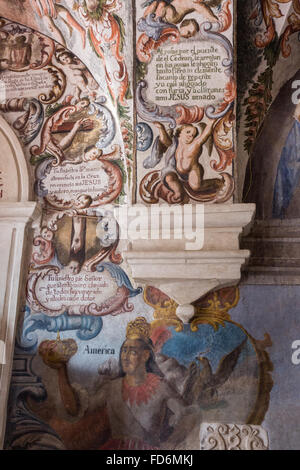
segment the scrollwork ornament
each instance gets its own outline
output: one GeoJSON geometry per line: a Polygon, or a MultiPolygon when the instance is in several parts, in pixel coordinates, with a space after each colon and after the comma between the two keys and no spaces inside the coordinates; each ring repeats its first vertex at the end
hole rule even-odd
{"type": "Polygon", "coordinates": [[[268,436],[266,431],[261,426],[240,424],[208,423],[202,423],[200,431],[200,446],[201,450],[267,450],[269,445],[268,436]]]}
{"type": "Polygon", "coordinates": [[[47,72],[52,76],[53,80],[53,85],[51,90],[49,91],[48,96],[44,93],[39,95],[39,100],[44,104],[50,104],[54,103],[60,99],[64,92],[66,88],[66,77],[64,73],[59,69],[52,65],[46,68],[47,72]]]}

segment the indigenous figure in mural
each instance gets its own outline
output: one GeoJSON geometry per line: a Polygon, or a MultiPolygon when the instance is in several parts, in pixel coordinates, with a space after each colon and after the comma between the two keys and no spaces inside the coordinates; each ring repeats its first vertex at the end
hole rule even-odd
{"type": "MultiPolygon", "coordinates": [[[[54,357],[51,351],[59,346],[56,341],[48,341],[49,348],[44,347],[46,342],[40,343],[39,352],[46,365],[58,371],[59,388],[64,408],[73,418],[67,421],[52,416],[48,422],[60,437],[67,449],[105,449],[109,450],[128,449],[174,449],[190,435],[198,434],[203,412],[207,406],[217,406],[219,389],[230,378],[242,355],[247,341],[247,336],[241,331],[232,343],[236,345],[233,350],[222,356],[216,371],[214,373],[210,361],[200,353],[198,344],[198,355],[189,363],[179,360],[180,354],[186,355],[188,350],[184,348],[185,352],[177,350],[177,359],[167,353],[174,350],[175,344],[183,346],[182,342],[189,341],[192,349],[196,344],[186,330],[175,337],[168,327],[161,325],[151,330],[151,326],[144,317],[138,317],[127,325],[126,338],[120,349],[119,362],[119,371],[115,370],[111,363],[104,363],[99,371],[101,383],[93,393],[89,393],[77,384],[70,385],[65,357],[66,350],[62,348],[63,354],[60,359],[59,353],[54,357]]],[[[190,356],[194,357],[191,349],[190,356]]]]}
{"type": "Polygon", "coordinates": [[[83,46],[85,49],[85,30],[74,18],[70,13],[64,6],[60,5],[61,0],[31,0],[34,9],[41,19],[42,17],[48,28],[51,32],[55,40],[59,42],[64,45],[66,45],[64,37],[62,32],[56,25],[54,20],[56,20],[60,16],[69,30],[70,35],[72,35],[74,27],[80,34],[83,46]]]}
{"type": "MultiPolygon", "coordinates": [[[[178,442],[184,438],[185,434],[200,418],[199,413],[194,407],[187,407],[180,395],[168,385],[156,363],[152,342],[150,338],[150,326],[143,317],[139,317],[129,323],[127,327],[126,339],[120,350],[120,370],[119,377],[107,380],[98,392],[88,398],[88,405],[83,419],[73,424],[52,419],[50,423],[63,440],[68,448],[107,449],[157,449],[161,445],[166,448],[173,448],[178,442]],[[90,428],[91,424],[97,422],[96,427],[90,428]],[[189,423],[189,429],[185,426],[189,423]]],[[[49,366],[58,370],[59,384],[63,402],[68,412],[72,415],[79,415],[84,413],[83,403],[87,404],[87,395],[78,396],[68,382],[65,363],[57,361],[53,362],[41,351],[45,363],[49,366]]]]}
{"type": "Polygon", "coordinates": [[[299,166],[300,156],[300,102],[296,108],[294,116],[295,120],[293,125],[289,133],[282,151],[277,171],[273,200],[273,218],[284,218],[286,210],[287,210],[300,180],[300,170],[299,166]]]}

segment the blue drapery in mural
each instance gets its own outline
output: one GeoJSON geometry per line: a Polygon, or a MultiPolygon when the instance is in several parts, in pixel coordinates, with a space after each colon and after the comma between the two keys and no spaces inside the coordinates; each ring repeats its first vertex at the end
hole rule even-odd
{"type": "Polygon", "coordinates": [[[300,179],[300,122],[296,120],[289,133],[282,151],[278,167],[274,191],[273,204],[273,218],[284,218],[285,212],[289,205],[300,179]]]}

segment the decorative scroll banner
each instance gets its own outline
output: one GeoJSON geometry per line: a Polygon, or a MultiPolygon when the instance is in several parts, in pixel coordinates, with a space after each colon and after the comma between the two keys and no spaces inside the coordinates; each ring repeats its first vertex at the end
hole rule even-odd
{"type": "MultiPolygon", "coordinates": [[[[137,92],[137,110],[140,117],[144,120],[150,122],[158,121],[163,122],[168,122],[171,128],[175,128],[176,124],[199,122],[205,114],[212,119],[221,118],[227,113],[236,95],[236,91],[233,76],[233,49],[229,40],[220,31],[219,23],[204,22],[200,25],[199,30],[194,39],[183,39],[178,43],[167,42],[152,52],[151,60],[147,59],[148,67],[147,76],[152,77],[150,81],[142,80],[138,83],[137,92]],[[189,106],[192,102],[201,102],[201,107],[197,105],[189,106]]],[[[143,57],[138,57],[142,61],[143,57]]]]}
{"type": "Polygon", "coordinates": [[[150,3],[137,23],[137,28],[142,34],[138,36],[136,46],[138,62],[136,100],[137,113],[141,121],[136,125],[139,132],[138,151],[145,151],[151,146],[151,154],[143,157],[143,170],[138,164],[138,171],[141,176],[139,188],[139,195],[142,201],[148,204],[156,204],[162,201],[172,204],[184,204],[192,200],[201,203],[224,203],[230,199],[234,190],[231,164],[235,156],[233,140],[233,128],[235,119],[233,103],[236,96],[236,87],[233,72],[233,49],[232,42],[233,32],[228,30],[232,24],[231,4],[230,0],[208,5],[197,2],[186,3],[179,8],[176,4],[166,5],[163,10],[155,1],[150,3]],[[147,123],[152,125],[152,135],[148,132],[147,123]],[[155,169],[145,175],[145,170],[155,169]]]}
{"type": "Polygon", "coordinates": [[[131,284],[129,278],[121,268],[111,263],[104,263],[97,265],[97,272],[90,272],[86,270],[81,270],[76,262],[70,261],[69,265],[61,269],[59,267],[50,265],[40,268],[34,268],[30,271],[27,286],[27,301],[32,313],[41,313],[51,316],[59,316],[65,312],[71,315],[88,315],[103,316],[111,314],[116,315],[133,310],[133,306],[128,302],[128,298],[138,295],[141,291],[141,288],[134,289],[131,284]]]}
{"type": "Polygon", "coordinates": [[[222,102],[225,90],[226,83],[228,79],[223,72],[222,61],[224,57],[224,52],[219,45],[215,45],[205,41],[201,42],[192,41],[194,42],[181,43],[176,45],[168,44],[159,48],[156,54],[153,54],[153,59],[149,65],[148,72],[155,79],[149,82],[148,95],[149,100],[157,102],[158,104],[171,103],[179,103],[187,105],[193,102],[201,102],[202,106],[214,103],[222,102]],[[219,77],[216,83],[216,73],[219,77]]]}
{"type": "Polygon", "coordinates": [[[77,209],[104,204],[111,202],[120,194],[122,187],[122,174],[117,164],[105,161],[101,161],[101,157],[92,161],[82,162],[82,164],[75,165],[71,162],[59,167],[52,166],[52,159],[49,159],[41,164],[39,174],[43,177],[37,181],[36,188],[38,194],[46,197],[47,201],[53,206],[59,209],[68,208],[72,207],[77,209]]]}
{"type": "Polygon", "coordinates": [[[5,84],[5,89],[8,96],[20,96],[24,97],[31,98],[34,92],[33,90],[36,90],[36,95],[47,94],[52,89],[53,85],[53,80],[52,76],[48,72],[46,68],[42,70],[35,70],[27,71],[22,74],[18,72],[8,71],[2,74],[1,78],[5,84]]]}
{"type": "MultiPolygon", "coordinates": [[[[82,164],[76,165],[71,162],[65,162],[65,165],[59,167],[53,166],[53,157],[44,160],[38,167],[36,173],[37,179],[35,186],[36,193],[40,196],[45,197],[48,203],[57,209],[82,209],[110,203],[116,199],[121,191],[123,182],[121,170],[117,164],[102,159],[101,154],[92,161],[82,162],[77,162],[82,164]]],[[[108,155],[117,155],[115,151],[108,155]]],[[[114,158],[118,159],[118,155],[114,158]]]]}
{"type": "Polygon", "coordinates": [[[77,194],[84,193],[88,193],[92,198],[96,197],[99,193],[108,190],[109,178],[102,164],[98,160],[93,162],[88,162],[83,165],[74,166],[71,164],[67,164],[62,167],[52,167],[50,172],[44,180],[44,185],[48,190],[48,195],[56,195],[61,198],[70,199],[70,194],[77,193],[77,194]]]}

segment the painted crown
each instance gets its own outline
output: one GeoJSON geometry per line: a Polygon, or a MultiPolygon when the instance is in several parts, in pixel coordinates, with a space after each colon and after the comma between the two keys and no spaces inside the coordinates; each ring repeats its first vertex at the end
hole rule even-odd
{"type": "Polygon", "coordinates": [[[149,340],[150,336],[150,331],[151,327],[144,317],[137,317],[136,319],[128,323],[126,333],[126,338],[129,339],[139,339],[141,338],[147,341],[149,340]]]}

